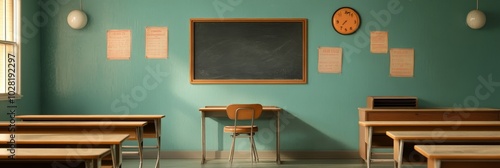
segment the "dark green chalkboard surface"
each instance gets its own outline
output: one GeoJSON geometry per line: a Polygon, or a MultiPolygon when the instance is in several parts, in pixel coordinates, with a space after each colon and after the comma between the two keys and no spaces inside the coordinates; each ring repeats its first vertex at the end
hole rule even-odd
{"type": "Polygon", "coordinates": [[[234,19],[191,19],[191,54],[190,65],[191,77],[190,82],[195,84],[208,83],[267,83],[302,84],[307,83],[307,19],[248,19],[236,18],[234,19]]]}

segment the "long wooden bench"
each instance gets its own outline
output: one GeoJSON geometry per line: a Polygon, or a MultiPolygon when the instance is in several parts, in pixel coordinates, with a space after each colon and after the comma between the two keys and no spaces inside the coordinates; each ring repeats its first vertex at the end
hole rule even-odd
{"type": "MultiPolygon", "coordinates": [[[[160,161],[161,139],[161,119],[165,117],[164,115],[17,115],[16,118],[25,121],[142,121],[146,122],[143,131],[143,138],[154,138],[156,141],[156,146],[143,146],[143,148],[151,148],[156,149],[157,155],[156,168],[160,168],[160,161]]],[[[124,146],[124,148],[133,148],[137,149],[139,146],[124,146]]]]}
{"type": "Polygon", "coordinates": [[[401,168],[403,161],[403,156],[405,144],[418,145],[440,145],[453,143],[454,144],[500,144],[500,131],[444,131],[437,130],[433,131],[387,131],[386,134],[394,140],[394,148],[393,146],[395,166],[401,168]]]}
{"type": "Polygon", "coordinates": [[[473,167],[484,168],[496,168],[500,167],[500,145],[415,145],[413,148],[427,158],[427,168],[469,168],[473,167]]]}
{"type": "Polygon", "coordinates": [[[41,166],[40,163],[54,162],[49,165],[57,165],[62,163],[53,163],[58,161],[61,162],[69,162],[77,165],[81,162],[85,163],[85,168],[101,168],[101,161],[105,156],[110,155],[110,149],[96,148],[87,149],[67,148],[17,148],[13,149],[9,148],[0,148],[0,165],[5,166],[11,168],[24,168],[29,167],[46,168],[50,168],[41,166]]]}
{"type": "MultiPolygon", "coordinates": [[[[367,168],[370,168],[370,164],[374,159],[371,158],[372,154],[372,146],[374,146],[374,137],[382,135],[385,136],[387,131],[433,131],[437,130],[442,131],[500,131],[500,121],[359,121],[359,126],[362,127],[366,131],[362,133],[364,138],[363,145],[366,145],[366,160],[367,168]]],[[[393,142],[390,142],[390,147],[393,147],[393,142]]],[[[389,161],[395,161],[390,159],[389,161]]]]}
{"type": "Polygon", "coordinates": [[[140,160],[139,163],[139,168],[142,168],[143,162],[143,128],[147,123],[143,121],[82,121],[78,122],[62,121],[32,121],[28,122],[20,121],[15,123],[15,127],[12,127],[12,123],[8,122],[0,122],[0,133],[7,134],[12,133],[9,128],[16,128],[12,131],[16,134],[76,134],[128,134],[130,139],[137,140],[139,148],[138,147],[140,160]]]}
{"type": "Polygon", "coordinates": [[[110,164],[113,168],[117,168],[121,167],[122,163],[122,156],[121,149],[122,143],[130,136],[127,134],[88,134],[16,134],[12,136],[11,134],[0,134],[0,147],[5,148],[9,148],[13,146],[10,146],[15,144],[15,148],[65,148],[69,147],[74,148],[109,148],[111,152],[110,158],[112,163],[110,164]]]}

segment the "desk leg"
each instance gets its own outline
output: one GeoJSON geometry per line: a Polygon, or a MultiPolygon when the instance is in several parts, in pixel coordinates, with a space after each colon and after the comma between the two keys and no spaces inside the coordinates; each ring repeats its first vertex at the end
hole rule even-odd
{"type": "Polygon", "coordinates": [[[143,166],[143,146],[144,148],[143,141],[143,127],[139,127],[139,129],[138,127],[136,133],[138,144],[139,157],[140,159],[139,168],[142,168],[143,166]]]}
{"type": "Polygon", "coordinates": [[[367,168],[370,168],[371,159],[371,155],[372,141],[372,127],[368,127],[368,133],[367,137],[368,135],[367,147],[366,160],[367,168]]]}
{"type": "Polygon", "coordinates": [[[118,164],[117,153],[116,145],[112,145],[110,146],[110,150],[112,161],[112,167],[115,168],[119,168],[118,165],[120,164],[118,164]]]}
{"type": "Polygon", "coordinates": [[[155,168],[160,168],[160,158],[161,142],[161,119],[157,119],[155,120],[154,121],[155,126],[157,141],[157,157],[156,164],[155,168]]]}
{"type": "Polygon", "coordinates": [[[398,161],[397,164],[398,162],[397,168],[401,168],[403,160],[402,158],[403,156],[403,150],[404,144],[404,140],[400,140],[399,147],[398,161]]]}
{"type": "Polygon", "coordinates": [[[437,159],[434,159],[428,158],[427,167],[430,168],[438,168],[442,167],[439,165],[441,165],[441,161],[437,159]]]}
{"type": "Polygon", "coordinates": [[[206,155],[205,133],[205,113],[203,112],[201,112],[201,139],[202,143],[201,141],[202,149],[201,164],[204,164],[205,163],[206,155]]]}
{"type": "Polygon", "coordinates": [[[277,164],[281,164],[280,153],[280,112],[277,112],[276,115],[276,160],[277,164]]]}

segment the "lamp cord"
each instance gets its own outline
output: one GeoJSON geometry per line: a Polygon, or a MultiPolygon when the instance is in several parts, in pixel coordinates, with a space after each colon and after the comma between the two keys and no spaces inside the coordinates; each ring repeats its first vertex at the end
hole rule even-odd
{"type": "Polygon", "coordinates": [[[84,11],[83,10],[82,3],[82,0],[80,0],[80,10],[84,11]]]}
{"type": "Polygon", "coordinates": [[[476,0],[476,6],[477,4],[476,8],[477,7],[476,9],[478,10],[479,3],[477,2],[480,0],[476,0]]]}

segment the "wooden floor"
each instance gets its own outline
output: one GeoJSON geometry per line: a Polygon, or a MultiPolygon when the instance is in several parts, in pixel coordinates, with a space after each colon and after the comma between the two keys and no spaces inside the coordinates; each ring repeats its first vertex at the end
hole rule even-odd
{"type": "MultiPolygon", "coordinates": [[[[160,164],[162,168],[221,168],[225,167],[240,168],[248,168],[252,167],[263,168],[273,168],[277,167],[282,168],[323,168],[327,167],[336,168],[366,168],[365,163],[360,159],[323,159],[313,160],[309,159],[299,160],[286,160],[280,165],[276,165],[275,162],[263,160],[262,162],[252,164],[249,159],[235,159],[231,167],[226,159],[209,160],[205,165],[201,165],[199,159],[163,159],[160,164]]],[[[138,160],[134,159],[124,159],[123,162],[122,168],[138,168],[138,160]]],[[[373,163],[372,166],[374,168],[393,168],[393,163],[384,162],[386,163],[373,163]]],[[[143,166],[145,168],[154,168],[155,160],[151,159],[146,159],[143,166]]],[[[419,165],[412,165],[408,164],[403,166],[403,168],[426,168],[426,166],[421,164],[419,165]]]]}

